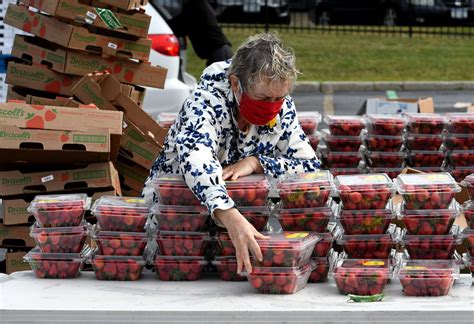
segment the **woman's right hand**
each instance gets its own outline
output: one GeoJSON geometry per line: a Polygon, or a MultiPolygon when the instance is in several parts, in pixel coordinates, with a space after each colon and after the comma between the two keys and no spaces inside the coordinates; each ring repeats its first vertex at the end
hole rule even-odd
{"type": "Polygon", "coordinates": [[[261,251],[256,239],[268,239],[269,237],[263,235],[256,230],[236,208],[232,208],[227,210],[216,209],[214,213],[217,218],[227,229],[229,235],[236,250],[237,264],[237,271],[240,275],[244,267],[248,273],[252,273],[252,268],[250,260],[249,249],[251,250],[258,261],[262,261],[263,259],[261,251]]]}

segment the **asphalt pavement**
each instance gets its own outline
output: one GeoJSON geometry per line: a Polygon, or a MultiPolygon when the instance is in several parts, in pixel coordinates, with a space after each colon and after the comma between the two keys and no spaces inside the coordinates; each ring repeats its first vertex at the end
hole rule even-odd
{"type": "MultiPolygon", "coordinates": [[[[305,91],[299,91],[295,90],[292,95],[294,99],[298,111],[317,111],[324,115],[334,114],[341,115],[355,115],[367,98],[383,97],[384,99],[387,96],[386,91],[335,91],[332,93],[326,93],[318,91],[311,92],[305,91]]],[[[460,90],[420,90],[418,91],[396,91],[398,98],[420,98],[433,97],[435,106],[435,112],[446,113],[444,112],[466,111],[460,110],[453,106],[457,103],[474,103],[474,91],[460,90]]]]}

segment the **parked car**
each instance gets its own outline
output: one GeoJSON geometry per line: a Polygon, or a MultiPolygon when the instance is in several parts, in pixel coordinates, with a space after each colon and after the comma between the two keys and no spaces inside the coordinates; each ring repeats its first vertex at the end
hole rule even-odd
{"type": "Polygon", "coordinates": [[[313,9],[310,10],[310,18],[315,24],[322,25],[342,24],[346,25],[357,24],[380,24],[389,26],[411,24],[442,25],[450,24],[463,25],[472,21],[472,17],[469,17],[469,10],[472,4],[470,0],[315,0],[313,9]]]}
{"type": "Polygon", "coordinates": [[[150,64],[162,66],[168,69],[167,77],[164,89],[151,88],[147,87],[143,108],[151,115],[156,118],[160,112],[175,112],[179,110],[186,97],[189,95],[196,82],[195,78],[189,74],[185,72],[186,61],[185,57],[186,53],[183,39],[180,45],[180,42],[166,22],[165,17],[168,14],[166,8],[156,5],[154,0],[151,0],[145,7],[146,13],[150,15],[152,18],[148,36],[152,41],[152,48],[150,56],[150,64]]]}
{"type": "Polygon", "coordinates": [[[289,24],[291,21],[288,0],[208,0],[215,10],[219,22],[228,23],[245,23],[256,24],[254,23],[289,24]]]}

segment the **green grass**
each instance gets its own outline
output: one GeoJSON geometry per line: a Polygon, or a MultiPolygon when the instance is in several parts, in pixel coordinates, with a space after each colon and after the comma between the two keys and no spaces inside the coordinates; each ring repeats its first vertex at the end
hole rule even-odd
{"type": "MultiPolygon", "coordinates": [[[[322,34],[309,31],[280,31],[279,33],[285,44],[293,48],[297,59],[297,67],[302,73],[297,80],[302,81],[427,81],[472,80],[474,75],[474,40],[469,38],[425,37],[417,36],[411,39],[405,36],[369,35],[351,34],[353,35],[329,34],[322,34]]],[[[231,41],[234,51],[247,37],[256,33],[256,29],[243,29],[225,28],[224,32],[231,41]]],[[[205,61],[198,58],[190,46],[188,53],[188,70],[194,77],[199,77],[205,65],[205,61]]]]}

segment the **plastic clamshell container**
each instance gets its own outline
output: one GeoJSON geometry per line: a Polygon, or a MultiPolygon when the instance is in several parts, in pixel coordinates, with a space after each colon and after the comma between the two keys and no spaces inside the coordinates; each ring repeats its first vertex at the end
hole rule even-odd
{"type": "Polygon", "coordinates": [[[324,118],[324,120],[328,126],[331,134],[338,136],[359,136],[361,132],[365,127],[364,121],[362,117],[354,116],[341,116],[329,115],[324,118]]]}
{"type": "Polygon", "coordinates": [[[101,255],[134,256],[142,256],[148,240],[148,233],[138,232],[122,232],[104,231],[100,231],[94,234],[94,239],[99,249],[101,255]]]}
{"type": "Polygon", "coordinates": [[[394,185],[391,179],[384,173],[377,174],[347,175],[341,175],[336,177],[335,180],[336,189],[343,204],[346,209],[356,209],[360,210],[371,209],[383,209],[395,192],[394,185]]]}
{"type": "Polygon", "coordinates": [[[145,231],[145,224],[148,218],[151,214],[150,209],[150,203],[143,198],[129,197],[104,196],[95,201],[92,210],[93,215],[96,216],[98,223],[101,229],[107,231],[143,232],[145,231]]]}
{"type": "Polygon", "coordinates": [[[193,193],[184,180],[182,175],[174,174],[162,174],[157,178],[147,185],[148,186],[154,189],[158,197],[159,203],[163,205],[170,205],[197,206],[201,206],[201,202],[193,193]]]}
{"type": "Polygon", "coordinates": [[[444,235],[449,233],[455,220],[460,214],[460,207],[454,199],[448,209],[434,209],[430,210],[426,209],[415,210],[405,209],[405,202],[402,202],[401,207],[398,214],[398,218],[403,222],[409,234],[422,235],[444,235]]]}
{"type": "Polygon", "coordinates": [[[217,241],[221,251],[222,256],[231,256],[235,257],[236,255],[236,251],[234,246],[227,232],[220,232],[217,237],[217,241]]]}
{"type": "Polygon", "coordinates": [[[233,181],[226,181],[226,186],[228,195],[232,198],[237,206],[267,206],[267,198],[269,193],[270,187],[269,181],[267,179],[264,175],[250,175],[248,176],[242,177],[237,180],[233,181]]]}
{"type": "Polygon", "coordinates": [[[456,134],[474,134],[474,113],[449,113],[446,115],[448,119],[448,128],[449,132],[456,134]]]}
{"type": "Polygon", "coordinates": [[[472,259],[474,256],[474,229],[470,228],[465,228],[462,233],[463,240],[464,246],[469,254],[472,259]]]}
{"type": "Polygon", "coordinates": [[[224,281],[247,281],[247,277],[237,274],[237,261],[236,257],[217,257],[211,264],[215,265],[218,271],[220,279],[224,281]]]}
{"type": "Polygon", "coordinates": [[[336,239],[336,237],[333,232],[333,231],[330,232],[318,233],[318,235],[320,239],[319,240],[314,247],[313,251],[311,255],[313,257],[327,257],[329,254],[333,245],[333,243],[336,239]]]}
{"type": "Polygon", "coordinates": [[[462,211],[463,209],[465,219],[468,226],[472,229],[474,229],[474,201],[472,200],[468,200],[470,201],[466,201],[462,206],[462,211]]]}
{"type": "Polygon", "coordinates": [[[207,208],[203,206],[180,206],[164,205],[156,204],[152,211],[158,223],[161,230],[170,231],[189,231],[193,232],[202,230],[206,225],[209,215],[207,208]]]}
{"type": "Polygon", "coordinates": [[[330,171],[333,176],[344,175],[362,174],[364,173],[364,169],[359,167],[355,168],[331,168],[330,171]]]}
{"type": "Polygon", "coordinates": [[[405,161],[405,156],[404,152],[388,152],[368,151],[365,155],[369,166],[383,168],[381,167],[390,168],[398,168],[403,166],[405,161]]]}
{"type": "Polygon", "coordinates": [[[333,179],[331,173],[328,171],[315,172],[294,174],[287,174],[278,178],[277,189],[281,199],[283,208],[295,208],[318,207],[325,207],[328,201],[331,191],[333,188],[333,179]]]}
{"type": "Polygon", "coordinates": [[[334,152],[326,150],[320,150],[320,156],[322,161],[325,166],[329,168],[357,168],[362,160],[362,154],[359,152],[334,152]]]}
{"type": "Polygon", "coordinates": [[[358,152],[362,143],[360,136],[338,136],[332,135],[326,132],[323,133],[323,138],[325,142],[327,147],[330,151],[339,152],[358,152]]]}
{"type": "Polygon", "coordinates": [[[444,136],[444,145],[447,149],[452,150],[472,150],[474,146],[474,133],[470,134],[453,134],[449,133],[444,136]]]}
{"type": "Polygon", "coordinates": [[[337,213],[337,218],[345,233],[349,235],[366,234],[382,234],[386,232],[391,222],[396,217],[392,209],[392,204],[388,203],[386,208],[382,209],[354,210],[350,210],[344,209],[343,205],[340,203],[337,213]]]}
{"type": "Polygon", "coordinates": [[[402,196],[405,203],[405,209],[448,209],[456,193],[460,192],[461,188],[450,174],[446,172],[440,172],[436,173],[428,173],[406,174],[399,175],[395,181],[396,186],[398,191],[402,196]]]}
{"type": "Polygon", "coordinates": [[[321,135],[318,133],[316,133],[312,135],[307,135],[309,142],[312,148],[316,151],[318,147],[320,141],[321,135]]]}
{"type": "Polygon", "coordinates": [[[411,150],[424,151],[438,151],[441,147],[443,143],[443,137],[439,135],[414,134],[413,134],[406,135],[406,140],[405,144],[407,148],[411,150]]]}
{"type": "Polygon", "coordinates": [[[401,175],[402,171],[406,168],[402,167],[391,168],[379,167],[372,167],[368,168],[369,173],[385,173],[390,177],[388,178],[395,179],[400,173],[401,175]]]}
{"type": "Polygon", "coordinates": [[[298,115],[298,120],[304,133],[308,135],[314,134],[318,126],[322,119],[322,117],[320,113],[316,111],[312,112],[299,112],[298,115]]]}
{"type": "Polygon", "coordinates": [[[168,256],[203,256],[206,245],[210,238],[208,233],[196,232],[163,231],[159,231],[156,238],[159,248],[162,254],[168,256]]]}
{"type": "Polygon", "coordinates": [[[178,113],[162,112],[158,114],[156,120],[159,125],[164,128],[169,128],[173,125],[175,121],[178,116],[178,113]]]}
{"type": "Polygon", "coordinates": [[[168,256],[156,255],[154,261],[154,266],[159,279],[163,281],[195,281],[200,279],[202,275],[202,271],[207,262],[204,257],[186,256],[168,256]]]}
{"type": "Polygon", "coordinates": [[[368,114],[364,116],[366,121],[368,132],[375,135],[396,136],[400,136],[403,132],[406,125],[406,118],[398,115],[372,114],[368,114]]]}
{"type": "Polygon", "coordinates": [[[257,289],[260,293],[267,294],[293,294],[306,287],[313,266],[309,263],[306,264],[299,267],[254,267],[252,273],[248,275],[249,282],[253,288],[257,289]]]}
{"type": "Polygon", "coordinates": [[[279,233],[263,233],[271,238],[270,239],[262,240],[257,240],[263,256],[263,261],[258,263],[259,266],[268,267],[297,267],[306,263],[310,258],[315,246],[319,239],[318,233],[310,232],[283,232],[279,233]]]}
{"type": "Polygon", "coordinates": [[[473,173],[465,177],[463,181],[462,182],[463,185],[467,187],[470,199],[474,199],[474,171],[473,173]]]}
{"type": "Polygon", "coordinates": [[[436,114],[430,113],[406,113],[407,123],[407,128],[410,133],[419,134],[441,134],[445,127],[446,123],[446,119],[445,115],[436,114]]]}
{"type": "Polygon", "coordinates": [[[460,182],[464,179],[469,175],[474,173],[474,166],[469,166],[471,167],[458,167],[450,169],[450,172],[456,181],[460,182]]]}
{"type": "Polygon", "coordinates": [[[464,151],[455,150],[448,153],[449,160],[452,166],[456,168],[457,167],[470,167],[474,166],[474,150],[464,151]]]}
{"type": "Polygon", "coordinates": [[[67,279],[76,278],[80,274],[84,261],[83,257],[78,253],[42,253],[38,248],[33,249],[25,255],[24,260],[28,262],[35,275],[37,278],[60,279],[67,279]]]}
{"type": "Polygon", "coordinates": [[[64,227],[79,226],[83,220],[84,215],[90,206],[90,201],[86,194],[62,194],[58,195],[37,195],[28,208],[28,212],[34,216],[39,226],[44,227],[64,227]]]}
{"type": "Polygon", "coordinates": [[[331,262],[329,257],[313,257],[312,256],[311,261],[313,264],[313,269],[308,280],[308,283],[321,283],[326,281],[327,280],[331,265],[331,262]]]}
{"type": "Polygon", "coordinates": [[[88,230],[86,225],[71,227],[38,227],[36,224],[31,227],[30,235],[36,242],[42,253],[81,253],[88,235],[88,230]]]}
{"type": "Polygon", "coordinates": [[[366,259],[370,258],[377,259],[385,259],[389,258],[391,251],[398,242],[397,233],[397,228],[391,225],[385,234],[363,234],[351,235],[345,234],[337,239],[337,244],[341,246],[348,256],[350,258],[361,258],[366,259]]]}
{"type": "Polygon", "coordinates": [[[419,235],[405,234],[401,240],[401,244],[405,247],[409,254],[411,259],[420,259],[439,260],[450,259],[453,257],[456,247],[462,243],[461,236],[458,235],[458,228],[452,228],[451,234],[441,235],[419,235]]]}
{"type": "Polygon", "coordinates": [[[263,231],[267,225],[270,214],[270,209],[266,206],[258,206],[254,207],[239,207],[239,212],[254,226],[257,231],[263,231]]]}
{"type": "Polygon", "coordinates": [[[97,279],[100,280],[129,281],[134,281],[140,279],[143,268],[146,263],[142,256],[116,256],[94,255],[91,260],[91,263],[97,279]]]}
{"type": "Polygon", "coordinates": [[[407,161],[410,166],[418,168],[419,167],[441,167],[445,159],[445,153],[442,151],[411,151],[407,153],[407,161]]]}
{"type": "Polygon", "coordinates": [[[386,285],[391,278],[393,269],[390,260],[385,258],[383,259],[344,259],[338,260],[333,273],[337,286],[341,294],[352,294],[362,296],[368,296],[382,293],[386,285]]]}
{"type": "Polygon", "coordinates": [[[362,137],[368,149],[372,151],[398,152],[401,150],[404,143],[404,139],[403,136],[393,136],[377,135],[367,134],[362,137]]]}
{"type": "Polygon", "coordinates": [[[448,294],[455,280],[459,278],[460,271],[459,266],[454,260],[404,260],[398,271],[398,276],[403,287],[404,294],[408,296],[444,296],[448,294]]]}
{"type": "Polygon", "coordinates": [[[331,199],[325,207],[307,208],[283,209],[279,210],[276,215],[284,231],[304,231],[325,232],[329,222],[333,217],[333,212],[330,206],[331,199]]]}

